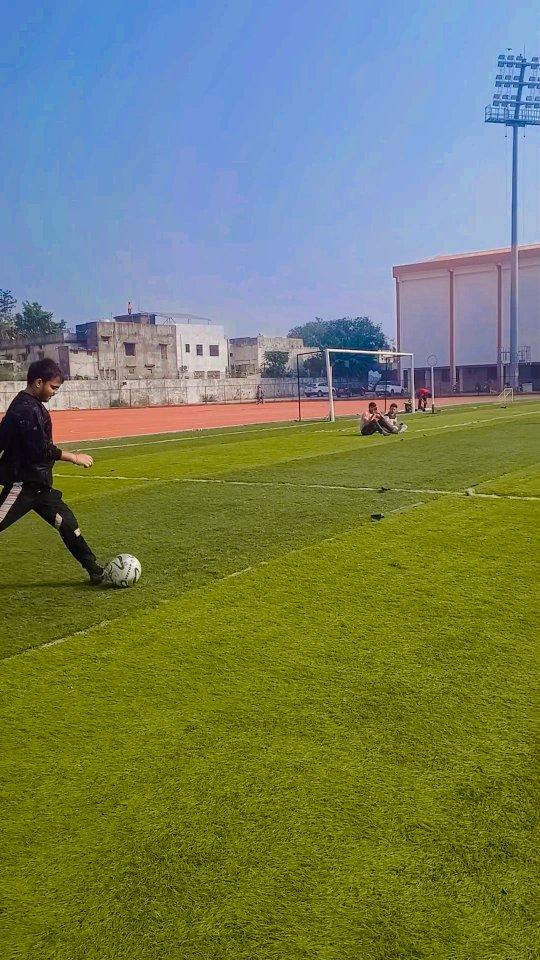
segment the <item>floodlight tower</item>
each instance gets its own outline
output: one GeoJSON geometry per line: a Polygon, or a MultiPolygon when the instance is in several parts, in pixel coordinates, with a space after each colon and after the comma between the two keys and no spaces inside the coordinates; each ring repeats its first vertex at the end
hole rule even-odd
{"type": "Polygon", "coordinates": [[[499,54],[495,86],[496,90],[492,105],[485,108],[485,121],[491,123],[501,123],[512,127],[513,137],[512,162],[511,227],[511,278],[510,301],[510,365],[509,378],[510,386],[517,390],[519,383],[518,328],[519,322],[518,299],[518,128],[533,125],[540,125],[540,61],[538,57],[527,59],[524,55],[499,54]]]}

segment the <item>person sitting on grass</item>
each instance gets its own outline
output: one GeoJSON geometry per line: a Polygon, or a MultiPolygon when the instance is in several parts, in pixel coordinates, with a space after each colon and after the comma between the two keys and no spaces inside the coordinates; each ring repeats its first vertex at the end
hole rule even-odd
{"type": "Polygon", "coordinates": [[[397,433],[401,433],[407,430],[407,425],[397,421],[398,406],[396,402],[392,402],[387,413],[383,416],[383,422],[390,432],[394,434],[397,433]]]}
{"type": "Polygon", "coordinates": [[[360,433],[364,436],[368,436],[376,433],[384,435],[388,435],[392,432],[384,420],[384,416],[378,411],[376,402],[370,401],[368,408],[368,412],[364,412],[360,418],[360,433]]]}
{"type": "Polygon", "coordinates": [[[44,405],[57,393],[63,381],[60,368],[52,359],[44,358],[29,365],[26,388],[15,396],[0,424],[0,485],[4,485],[0,493],[0,533],[32,510],[57,530],[68,550],[87,572],[92,583],[99,584],[104,582],[104,571],[81,533],[77,519],[62,499],[62,492],[53,489],[53,466],[56,461],[64,461],[86,469],[92,467],[93,459],[90,455],[61,450],[53,443],[51,418],[44,405]]]}

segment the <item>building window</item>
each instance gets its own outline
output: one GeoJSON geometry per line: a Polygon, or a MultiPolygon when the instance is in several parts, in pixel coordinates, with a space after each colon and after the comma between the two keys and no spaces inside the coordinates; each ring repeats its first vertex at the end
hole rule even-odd
{"type": "Polygon", "coordinates": [[[131,342],[126,342],[124,343],[125,355],[128,356],[135,356],[136,350],[136,344],[131,342]]]}
{"type": "Polygon", "coordinates": [[[190,345],[191,344],[187,343],[185,345],[185,353],[190,353],[190,345]]]}
{"type": "Polygon", "coordinates": [[[134,374],[136,368],[133,366],[127,366],[128,373],[130,374],[134,374]]]}
{"type": "Polygon", "coordinates": [[[109,343],[111,339],[111,337],[109,336],[101,336],[101,338],[100,338],[103,343],[109,343]]]}
{"type": "Polygon", "coordinates": [[[219,379],[222,373],[218,370],[209,370],[207,373],[208,378],[211,379],[219,379]]]}
{"type": "Polygon", "coordinates": [[[201,344],[197,344],[196,347],[196,355],[199,356],[203,356],[203,345],[201,344]]]}
{"type": "Polygon", "coordinates": [[[168,352],[167,347],[169,346],[166,344],[161,343],[160,345],[159,343],[160,350],[160,354],[161,360],[167,360],[167,356],[168,352]]]}
{"type": "Polygon", "coordinates": [[[219,345],[210,345],[209,349],[209,353],[211,357],[219,357],[219,345]]]}
{"type": "Polygon", "coordinates": [[[204,379],[205,375],[205,371],[194,371],[193,373],[193,377],[197,379],[204,379]]]}

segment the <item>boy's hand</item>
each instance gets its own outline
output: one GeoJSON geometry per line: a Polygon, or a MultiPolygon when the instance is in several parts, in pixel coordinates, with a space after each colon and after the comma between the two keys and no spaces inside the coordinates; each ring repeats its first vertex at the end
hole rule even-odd
{"type": "Polygon", "coordinates": [[[61,451],[61,460],[84,468],[91,468],[94,462],[92,456],[84,453],[75,453],[71,451],[61,451]]]}

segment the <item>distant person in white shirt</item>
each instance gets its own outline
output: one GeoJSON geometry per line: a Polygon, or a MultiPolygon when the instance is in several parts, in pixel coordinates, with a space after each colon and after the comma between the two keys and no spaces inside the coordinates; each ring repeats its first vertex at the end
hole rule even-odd
{"type": "Polygon", "coordinates": [[[386,426],[391,433],[401,433],[407,430],[407,425],[398,421],[397,419],[398,407],[396,403],[392,402],[387,413],[383,417],[383,425],[386,426]]]}
{"type": "Polygon", "coordinates": [[[368,436],[376,433],[384,435],[388,435],[393,432],[385,421],[383,415],[378,411],[376,402],[371,401],[368,407],[368,411],[363,413],[360,418],[359,426],[361,435],[368,436]]]}

